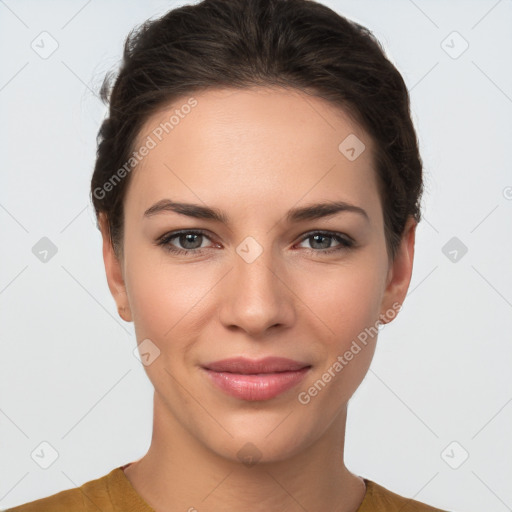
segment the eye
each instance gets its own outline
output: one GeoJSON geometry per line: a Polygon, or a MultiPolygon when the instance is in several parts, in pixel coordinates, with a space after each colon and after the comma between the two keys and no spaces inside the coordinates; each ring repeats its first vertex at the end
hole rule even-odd
{"type": "MultiPolygon", "coordinates": [[[[163,234],[156,242],[157,246],[162,246],[166,251],[180,255],[201,255],[206,247],[201,244],[206,239],[211,240],[204,230],[184,230],[163,234]],[[182,248],[176,246],[173,242],[175,240],[182,248]]],[[[314,246],[310,249],[306,248],[307,251],[323,255],[349,249],[355,246],[354,240],[342,233],[323,231],[312,231],[303,236],[300,243],[307,241],[314,246]],[[337,241],[338,245],[331,247],[333,239],[337,241]]]]}
{"type": "Polygon", "coordinates": [[[165,247],[163,248],[172,253],[185,255],[190,253],[201,254],[204,247],[200,247],[204,238],[210,239],[206,235],[204,231],[198,230],[189,231],[183,230],[185,231],[174,232],[165,234],[157,240],[157,245],[165,247]],[[170,242],[177,238],[177,242],[183,246],[184,248],[177,247],[170,242]]]}
{"type": "Polygon", "coordinates": [[[322,231],[317,231],[315,232],[311,232],[307,234],[302,238],[301,243],[305,241],[310,241],[310,243],[313,247],[310,251],[321,254],[329,254],[354,247],[355,243],[353,239],[341,233],[322,231]],[[337,246],[331,247],[331,241],[333,238],[339,242],[337,246]]]}

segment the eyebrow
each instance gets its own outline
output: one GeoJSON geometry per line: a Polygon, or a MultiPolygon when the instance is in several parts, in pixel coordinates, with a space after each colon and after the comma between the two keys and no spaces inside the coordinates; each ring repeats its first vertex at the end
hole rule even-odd
{"type": "MultiPolygon", "coordinates": [[[[307,220],[313,220],[331,216],[343,212],[350,212],[359,214],[369,221],[369,217],[366,211],[362,208],[352,204],[342,201],[330,201],[307,205],[307,206],[290,209],[287,213],[285,218],[288,223],[294,223],[307,220]]],[[[174,212],[186,216],[196,218],[216,221],[224,224],[229,225],[229,219],[225,213],[218,209],[191,203],[176,202],[169,199],[162,199],[147,209],[144,213],[144,217],[150,217],[163,212],[174,212]]]]}

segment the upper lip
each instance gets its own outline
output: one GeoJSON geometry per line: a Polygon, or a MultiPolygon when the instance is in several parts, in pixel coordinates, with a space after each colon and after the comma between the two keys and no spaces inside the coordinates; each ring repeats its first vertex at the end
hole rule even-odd
{"type": "Polygon", "coordinates": [[[312,365],[281,357],[266,357],[258,360],[241,357],[235,358],[230,358],[217,361],[206,364],[203,368],[218,372],[226,372],[242,374],[273,373],[287,371],[295,371],[312,365]]]}

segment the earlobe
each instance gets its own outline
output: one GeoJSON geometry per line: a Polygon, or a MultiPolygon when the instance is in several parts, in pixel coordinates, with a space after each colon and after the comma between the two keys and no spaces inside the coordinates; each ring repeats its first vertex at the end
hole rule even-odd
{"type": "Polygon", "coordinates": [[[131,322],[132,321],[131,312],[128,306],[118,306],[118,313],[121,318],[127,322],[131,322]]]}
{"type": "Polygon", "coordinates": [[[397,314],[406,297],[412,275],[414,255],[415,235],[417,221],[411,216],[406,223],[400,245],[397,251],[394,261],[391,263],[387,277],[387,283],[382,302],[382,307],[380,315],[380,321],[384,324],[391,322],[397,314]]]}
{"type": "Polygon", "coordinates": [[[102,235],[103,247],[103,257],[107,281],[111,293],[117,305],[118,313],[122,319],[128,322],[132,322],[132,317],[127,295],[122,269],[122,263],[118,258],[114,251],[110,237],[110,232],[107,219],[104,213],[100,213],[98,221],[99,227],[102,235]]]}

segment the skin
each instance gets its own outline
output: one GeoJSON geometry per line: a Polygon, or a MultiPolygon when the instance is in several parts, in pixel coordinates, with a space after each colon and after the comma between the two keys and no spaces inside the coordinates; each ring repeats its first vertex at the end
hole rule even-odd
{"type": "MultiPolygon", "coordinates": [[[[403,303],[412,275],[416,221],[408,221],[396,258],[391,262],[386,251],[382,210],[373,163],[373,141],[348,115],[323,99],[284,89],[256,87],[241,90],[223,89],[193,94],[198,103],[134,169],[125,199],[123,255],[117,258],[112,249],[104,216],[100,217],[107,282],[123,319],[134,323],[138,343],[149,337],[161,353],[145,370],[155,389],[153,437],[147,454],[124,470],[136,491],[156,510],[239,511],[357,511],[366,489],[362,478],[346,469],[343,458],[347,404],[369,369],[378,336],[369,339],[366,346],[305,406],[297,400],[298,393],[308,389],[351,345],[358,335],[379,320],[386,324],[394,303],[403,303]],[[210,383],[199,366],[204,363],[240,355],[257,358],[276,354],[313,365],[301,385],[267,401],[246,401],[226,395],[210,383]],[[169,211],[145,218],[144,211],[163,198],[220,208],[230,219],[229,226],[213,220],[196,219],[169,211]],[[318,202],[343,200],[365,209],[369,217],[346,211],[328,217],[289,224],[284,218],[289,209],[318,202]],[[204,229],[208,234],[192,244],[175,237],[170,244],[178,248],[202,247],[202,254],[174,255],[155,243],[159,236],[181,229],[204,229]],[[319,229],[353,237],[357,245],[323,256],[324,247],[343,247],[335,237],[316,242],[311,238],[319,229]],[[349,134],[355,134],[367,148],[352,162],[337,147],[349,134]],[[250,235],[264,251],[249,264],[235,250],[250,235]],[[261,457],[253,467],[242,463],[236,453],[250,441],[261,457]]],[[[185,97],[150,118],[140,133],[137,146],[189,98],[185,97]]]]}

